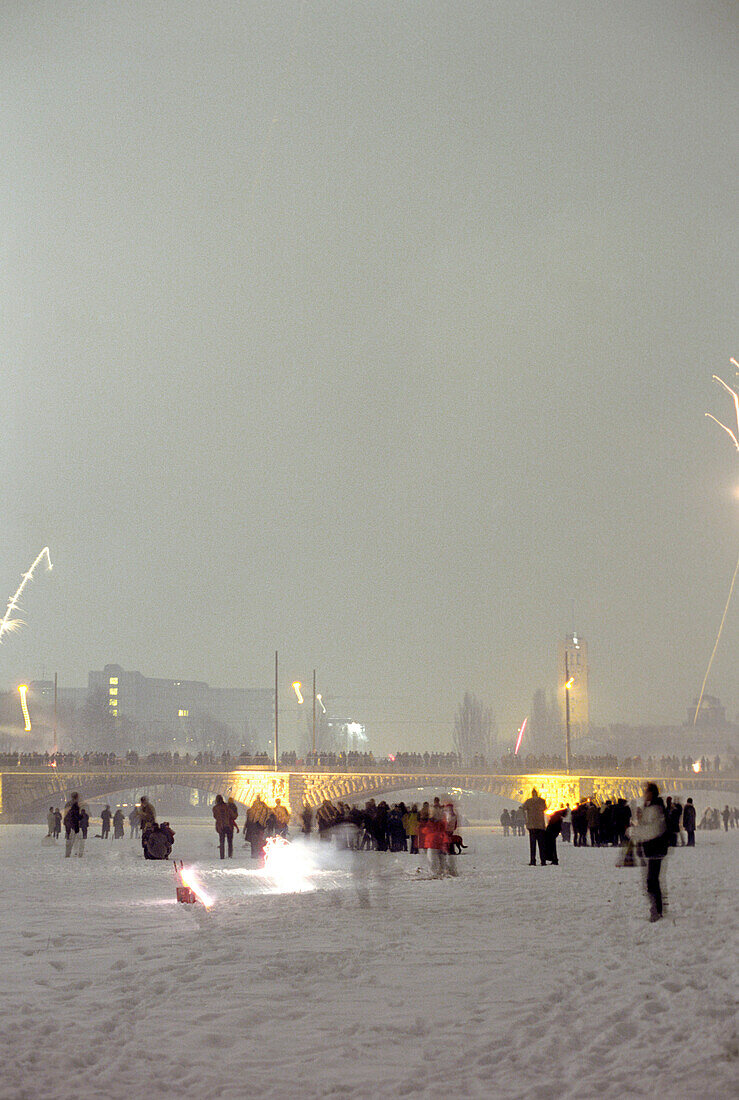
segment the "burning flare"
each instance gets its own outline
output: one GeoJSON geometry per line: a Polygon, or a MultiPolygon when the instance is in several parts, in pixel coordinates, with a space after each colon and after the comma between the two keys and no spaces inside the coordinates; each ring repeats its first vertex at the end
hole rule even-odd
{"type": "Polygon", "coordinates": [[[182,883],[191,890],[207,910],[214,904],[213,899],[206,892],[199,881],[196,874],[192,868],[186,868],[181,865],[179,873],[182,883]]]}
{"type": "Polygon", "coordinates": [[[32,728],[26,699],[26,695],[28,690],[28,685],[22,684],[17,687],[20,695],[21,706],[25,723],[25,731],[30,732],[32,728]]]}

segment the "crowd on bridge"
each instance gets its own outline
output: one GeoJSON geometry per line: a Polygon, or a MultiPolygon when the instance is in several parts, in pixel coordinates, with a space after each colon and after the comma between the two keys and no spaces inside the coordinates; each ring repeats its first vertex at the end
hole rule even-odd
{"type": "MultiPolygon", "coordinates": [[[[350,771],[379,771],[383,772],[426,771],[433,773],[508,774],[564,774],[565,760],[557,755],[516,755],[509,753],[500,758],[487,758],[479,754],[466,762],[456,753],[422,753],[400,752],[378,759],[371,752],[309,753],[303,758],[291,751],[280,756],[280,766],[285,768],[350,771]]],[[[115,753],[88,752],[74,753],[5,752],[0,754],[0,768],[34,768],[57,767],[61,769],[133,767],[147,767],[165,770],[209,768],[229,770],[238,767],[272,768],[274,760],[265,753],[233,753],[227,750],[219,755],[210,752],[188,753],[157,752],[142,756],[132,750],[121,757],[115,753]]],[[[739,771],[739,758],[675,755],[617,758],[611,755],[597,756],[572,756],[570,771],[575,774],[625,775],[636,776],[654,774],[667,776],[735,774],[739,771]]]]}

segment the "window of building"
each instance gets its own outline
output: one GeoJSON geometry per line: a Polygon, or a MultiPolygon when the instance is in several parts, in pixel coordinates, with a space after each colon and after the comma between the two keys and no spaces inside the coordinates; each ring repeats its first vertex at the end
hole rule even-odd
{"type": "Polygon", "coordinates": [[[117,717],[118,713],[117,709],[113,709],[110,713],[112,716],[117,717]]]}
{"type": "Polygon", "coordinates": [[[189,715],[189,710],[187,709],[179,709],[178,712],[178,717],[182,718],[183,717],[188,717],[189,715]]]}
{"type": "Polygon", "coordinates": [[[112,685],[117,685],[119,681],[117,677],[111,677],[109,680],[109,684],[112,685]]]}
{"type": "Polygon", "coordinates": [[[118,693],[118,688],[116,687],[114,688],[110,688],[109,691],[109,695],[112,696],[116,696],[118,693]]]}

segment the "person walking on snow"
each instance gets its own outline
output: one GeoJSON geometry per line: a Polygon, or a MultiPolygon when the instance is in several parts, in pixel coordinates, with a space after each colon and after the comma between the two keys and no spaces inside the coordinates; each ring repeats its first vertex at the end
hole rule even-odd
{"type": "Polygon", "coordinates": [[[107,839],[109,835],[112,816],[109,805],[106,805],[101,814],[101,835],[102,839],[107,839]]]}
{"type": "Polygon", "coordinates": [[[530,866],[536,866],[536,850],[538,845],[540,863],[543,867],[546,863],[545,834],[546,823],[545,818],[546,802],[538,793],[537,789],[533,787],[531,795],[523,804],[526,827],[529,833],[530,851],[530,866]]]}
{"type": "Polygon", "coordinates": [[[668,850],[668,837],[665,810],[657,784],[650,782],[644,786],[644,804],[639,822],[631,826],[630,837],[635,843],[640,844],[647,864],[646,888],[650,903],[650,922],[658,921],[663,916],[663,900],[660,882],[660,871],[668,850]]]}

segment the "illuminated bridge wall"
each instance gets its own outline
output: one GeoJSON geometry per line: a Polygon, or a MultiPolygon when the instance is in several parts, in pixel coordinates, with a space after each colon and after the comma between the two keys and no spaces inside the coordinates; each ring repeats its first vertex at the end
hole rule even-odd
{"type": "MultiPolygon", "coordinates": [[[[601,802],[619,797],[630,799],[641,796],[646,776],[484,775],[476,773],[392,772],[275,771],[240,768],[233,770],[166,770],[119,767],[114,769],[6,769],[0,773],[0,814],[3,821],[39,820],[50,804],[62,806],[72,791],[78,791],[83,800],[91,802],[124,790],[146,793],[153,787],[171,785],[197,789],[213,795],[233,796],[238,802],[248,806],[258,795],[271,806],[278,797],[296,813],[305,804],[315,808],[325,799],[362,803],[371,798],[379,799],[401,791],[412,793],[425,788],[445,794],[461,791],[489,793],[521,803],[535,785],[550,807],[591,797],[601,802]]],[[[663,793],[695,794],[709,790],[738,791],[739,779],[721,775],[713,777],[656,777],[663,793]]]]}

